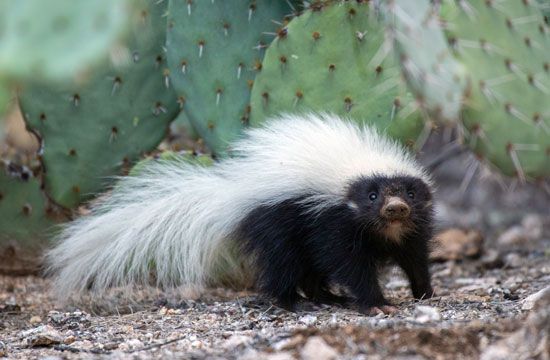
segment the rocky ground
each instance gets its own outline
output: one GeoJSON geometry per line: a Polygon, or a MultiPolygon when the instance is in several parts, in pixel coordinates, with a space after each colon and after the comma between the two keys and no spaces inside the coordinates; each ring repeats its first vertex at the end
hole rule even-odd
{"type": "Polygon", "coordinates": [[[535,334],[519,341],[523,346],[530,338],[534,344],[527,346],[527,358],[548,359],[550,347],[550,315],[538,327],[529,316],[535,306],[550,309],[550,263],[548,255],[536,252],[518,254],[518,263],[501,265],[489,259],[450,261],[433,265],[435,287],[439,296],[430,300],[412,301],[404,279],[394,270],[386,276],[386,292],[399,309],[398,313],[389,316],[381,315],[370,317],[343,308],[302,304],[299,311],[291,313],[278,308],[260,298],[253,293],[212,290],[195,300],[171,301],[158,293],[136,304],[133,312],[126,306],[110,313],[57,307],[49,294],[49,282],[36,277],[0,277],[0,356],[19,359],[28,359],[45,357],[74,359],[99,357],[123,359],[146,358],[208,358],[289,359],[301,357],[307,359],[359,358],[476,358],[492,352],[504,352],[505,358],[513,359],[519,348],[505,346],[511,336],[526,337],[515,333],[527,325],[535,327],[535,334]]]}
{"type": "Polygon", "coordinates": [[[123,359],[205,358],[274,359],[382,359],[550,359],[550,196],[544,189],[484,179],[484,172],[466,156],[448,161],[435,172],[438,185],[437,200],[437,222],[440,234],[434,251],[432,269],[434,286],[438,297],[417,302],[412,299],[406,282],[398,270],[390,269],[383,279],[387,295],[400,310],[395,314],[370,317],[349,309],[303,303],[295,314],[284,311],[252,292],[238,292],[225,289],[213,289],[184,301],[181,292],[168,295],[152,291],[144,292],[131,302],[120,298],[108,308],[83,304],[79,307],[56,305],[50,293],[51,283],[41,278],[0,276],[0,357],[19,359],[47,358],[52,359],[108,358],[123,359]],[[476,175],[468,182],[469,169],[475,168],[476,175]]]}

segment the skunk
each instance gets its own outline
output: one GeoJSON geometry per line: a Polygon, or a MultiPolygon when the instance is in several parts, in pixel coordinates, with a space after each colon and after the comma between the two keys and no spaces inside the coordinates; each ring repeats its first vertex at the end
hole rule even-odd
{"type": "Polygon", "coordinates": [[[382,136],[373,128],[362,126],[329,114],[286,115],[268,122],[267,126],[248,130],[243,138],[232,145],[233,156],[208,168],[172,160],[154,162],[136,175],[122,178],[111,193],[91,209],[91,213],[69,224],[61,231],[57,244],[47,255],[49,270],[55,274],[56,287],[63,296],[91,291],[102,293],[109,287],[153,283],[158,287],[193,286],[200,287],[219,284],[230,279],[234,284],[244,283],[252,277],[261,292],[273,298],[283,307],[292,309],[301,295],[318,302],[339,302],[351,300],[363,311],[391,309],[379,283],[379,268],[389,261],[395,261],[408,276],[414,298],[430,297],[433,293],[428,266],[428,243],[432,236],[432,187],[430,177],[399,144],[382,136]],[[337,296],[330,291],[335,285],[348,291],[348,297],[337,296]]]}

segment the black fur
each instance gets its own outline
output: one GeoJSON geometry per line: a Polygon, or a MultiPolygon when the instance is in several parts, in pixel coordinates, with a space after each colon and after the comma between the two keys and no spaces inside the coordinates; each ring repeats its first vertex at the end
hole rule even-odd
{"type": "Polygon", "coordinates": [[[372,307],[390,304],[383,295],[378,279],[379,267],[391,260],[400,266],[408,277],[415,298],[429,297],[433,294],[428,267],[428,243],[432,236],[432,216],[431,193],[427,185],[419,179],[411,177],[378,177],[360,178],[349,185],[347,201],[317,214],[310,213],[301,196],[275,205],[261,206],[250,212],[240,224],[236,236],[241,239],[244,250],[256,259],[258,285],[262,292],[276,299],[281,306],[292,309],[299,298],[297,290],[301,289],[308,299],[319,302],[341,302],[345,300],[331,293],[330,286],[336,284],[347,289],[361,310],[366,311],[372,307]],[[381,233],[389,222],[379,214],[384,202],[390,196],[396,196],[404,200],[411,208],[410,216],[402,222],[408,230],[398,241],[390,240],[381,233]]]}

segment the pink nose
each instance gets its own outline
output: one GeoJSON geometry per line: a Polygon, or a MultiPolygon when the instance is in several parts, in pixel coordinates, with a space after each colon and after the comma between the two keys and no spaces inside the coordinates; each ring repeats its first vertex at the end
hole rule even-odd
{"type": "Polygon", "coordinates": [[[381,210],[381,215],[388,219],[393,220],[403,219],[407,218],[410,214],[410,208],[401,198],[397,197],[390,197],[384,205],[381,210]]]}

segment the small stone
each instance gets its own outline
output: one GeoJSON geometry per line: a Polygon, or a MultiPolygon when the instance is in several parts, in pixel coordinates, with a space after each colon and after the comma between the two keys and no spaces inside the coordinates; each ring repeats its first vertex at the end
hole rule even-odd
{"type": "Polygon", "coordinates": [[[76,337],[72,335],[68,336],[63,340],[64,345],[65,344],[68,345],[74,343],[76,341],[76,337]]]}
{"type": "Polygon", "coordinates": [[[302,316],[299,320],[299,322],[306,325],[306,326],[310,326],[314,325],[317,321],[318,319],[316,316],[312,315],[304,315],[306,316],[302,316]]]}
{"type": "Polygon", "coordinates": [[[274,344],[273,344],[272,348],[277,351],[293,349],[299,344],[300,344],[304,341],[304,337],[302,335],[298,335],[291,338],[284,339],[274,344]]]}
{"type": "Polygon", "coordinates": [[[535,293],[530,295],[521,301],[522,305],[521,309],[524,310],[529,310],[533,309],[536,303],[542,298],[550,296],[550,286],[547,287],[535,293]]]}
{"type": "MultiPolygon", "coordinates": [[[[140,340],[136,339],[132,339],[127,341],[123,344],[126,344],[128,350],[129,349],[138,349],[143,347],[143,343],[140,340]]],[[[121,345],[123,345],[122,343],[121,345]]],[[[119,347],[120,349],[120,346],[119,347]]]]}
{"type": "Polygon", "coordinates": [[[7,357],[8,352],[6,344],[4,342],[0,341],[0,357],[7,357]]]}
{"type": "Polygon", "coordinates": [[[252,339],[250,336],[240,335],[232,335],[223,343],[223,347],[227,349],[232,349],[236,348],[240,346],[246,346],[252,343],[252,339]]]}
{"type": "Polygon", "coordinates": [[[525,230],[522,226],[517,225],[508,229],[498,237],[497,241],[499,245],[506,246],[523,244],[527,242],[528,240],[525,230]]]}
{"type": "Polygon", "coordinates": [[[488,249],[485,254],[481,259],[481,262],[485,268],[490,269],[500,268],[500,267],[504,266],[504,263],[501,257],[501,255],[497,250],[493,249],[488,249]]]}
{"type": "Polygon", "coordinates": [[[109,342],[104,344],[103,345],[103,349],[108,350],[113,350],[118,348],[119,346],[120,345],[114,342],[109,342]]]}
{"type": "Polygon", "coordinates": [[[314,336],[309,338],[300,353],[303,360],[326,360],[337,359],[338,355],[337,351],[331,347],[324,341],[322,337],[318,336],[314,336]]]}
{"type": "Polygon", "coordinates": [[[541,216],[537,214],[527,214],[522,220],[521,224],[525,231],[527,238],[531,241],[537,240],[542,238],[543,232],[544,224],[543,220],[541,216]]]}
{"type": "Polygon", "coordinates": [[[429,306],[418,305],[415,309],[415,321],[419,323],[425,323],[437,321],[441,320],[441,316],[439,311],[437,308],[429,306]]]}
{"type": "Polygon", "coordinates": [[[482,234],[478,231],[474,230],[465,230],[453,228],[444,231],[436,235],[434,249],[430,255],[430,259],[437,261],[445,261],[462,259],[466,257],[476,257],[480,256],[482,252],[483,238],[482,234]]]}
{"type": "Polygon", "coordinates": [[[46,346],[63,343],[63,338],[59,332],[50,325],[43,325],[43,326],[25,331],[20,335],[24,338],[28,347],[46,346]]]}
{"type": "Polygon", "coordinates": [[[29,321],[30,323],[34,325],[42,322],[42,321],[41,317],[37,316],[32,316],[29,321]]]}
{"type": "Polygon", "coordinates": [[[505,266],[513,268],[517,268],[523,265],[523,261],[521,257],[521,256],[516,253],[510,253],[505,256],[504,261],[505,266]]]}

